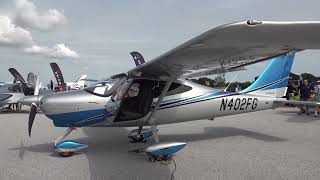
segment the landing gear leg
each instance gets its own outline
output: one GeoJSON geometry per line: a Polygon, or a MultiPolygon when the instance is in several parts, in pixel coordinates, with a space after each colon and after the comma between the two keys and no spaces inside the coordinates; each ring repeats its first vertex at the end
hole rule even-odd
{"type": "Polygon", "coordinates": [[[159,140],[157,126],[156,120],[153,117],[155,113],[159,107],[161,103],[161,102],[165,96],[169,89],[172,83],[176,78],[177,77],[171,76],[167,81],[164,88],[161,93],[155,106],[148,119],[148,121],[151,127],[151,131],[152,130],[155,143],[159,143],[159,140]]]}
{"type": "Polygon", "coordinates": [[[72,131],[76,129],[77,128],[69,127],[65,132],[63,136],[54,141],[54,147],[56,151],[57,151],[60,156],[64,157],[68,157],[72,156],[75,152],[79,151],[88,147],[88,145],[79,143],[79,142],[68,140],[64,140],[72,131]]]}
{"type": "Polygon", "coordinates": [[[157,126],[155,125],[151,125],[151,128],[153,135],[155,143],[159,143],[159,140],[157,126]]]}

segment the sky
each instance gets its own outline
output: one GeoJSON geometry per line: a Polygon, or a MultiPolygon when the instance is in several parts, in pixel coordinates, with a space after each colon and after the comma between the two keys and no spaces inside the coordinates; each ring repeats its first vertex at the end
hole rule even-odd
{"type": "MultiPolygon", "coordinates": [[[[56,62],[62,70],[65,80],[69,82],[74,81],[82,74],[88,74],[89,79],[99,79],[120,73],[126,72],[135,66],[129,53],[134,50],[142,53],[146,61],[150,60],[194,37],[214,27],[229,23],[251,19],[261,20],[284,21],[309,20],[320,20],[319,1],[315,0],[304,1],[284,0],[280,1],[276,0],[263,1],[257,0],[248,0],[236,1],[226,0],[222,1],[206,0],[121,0],[20,0],[0,0],[0,81],[13,81],[12,77],[7,70],[11,67],[15,67],[25,78],[28,72],[34,72],[39,74],[42,81],[47,82],[54,77],[49,65],[50,62],[56,62]]],[[[318,65],[320,61],[320,50],[307,50],[297,54],[291,71],[298,74],[305,72],[320,76],[318,65]]],[[[247,67],[247,70],[235,73],[230,73],[226,75],[227,80],[231,80],[235,76],[237,81],[251,81],[264,69],[266,62],[247,67]]]]}

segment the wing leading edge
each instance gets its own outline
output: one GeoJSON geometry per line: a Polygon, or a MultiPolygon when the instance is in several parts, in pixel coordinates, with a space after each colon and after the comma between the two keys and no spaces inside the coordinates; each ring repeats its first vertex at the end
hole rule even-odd
{"type": "Polygon", "coordinates": [[[262,61],[294,51],[298,51],[306,49],[320,49],[320,25],[320,21],[277,22],[273,21],[244,21],[225,25],[212,29],[190,40],[179,46],[156,58],[129,71],[129,75],[134,76],[138,74],[143,77],[150,78],[158,78],[165,79],[170,76],[181,77],[189,77],[202,75],[206,75],[218,72],[222,69],[224,71],[232,70],[236,68],[262,61]]]}

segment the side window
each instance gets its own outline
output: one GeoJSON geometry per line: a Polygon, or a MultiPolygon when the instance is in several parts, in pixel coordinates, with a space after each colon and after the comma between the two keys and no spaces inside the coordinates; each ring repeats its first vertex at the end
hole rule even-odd
{"type": "MultiPolygon", "coordinates": [[[[176,94],[180,94],[191,90],[192,88],[192,87],[185,85],[176,83],[172,83],[166,95],[167,96],[175,95],[176,94]]],[[[154,96],[155,98],[160,96],[161,93],[164,88],[165,84],[166,83],[162,81],[159,86],[155,89],[155,96],[154,96]]]]}
{"type": "Polygon", "coordinates": [[[181,85],[177,87],[176,88],[171,90],[171,91],[169,90],[166,95],[168,96],[172,95],[179,94],[189,91],[193,88],[192,87],[184,85],[181,85]]]}

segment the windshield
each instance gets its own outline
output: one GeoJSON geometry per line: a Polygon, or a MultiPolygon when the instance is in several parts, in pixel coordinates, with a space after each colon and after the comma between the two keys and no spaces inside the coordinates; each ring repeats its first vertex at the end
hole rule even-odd
{"type": "Polygon", "coordinates": [[[112,95],[114,90],[118,88],[126,79],[128,77],[124,76],[126,77],[120,77],[112,78],[105,80],[99,81],[93,84],[86,88],[84,89],[88,92],[95,95],[100,96],[107,97],[112,95]]]}
{"type": "Polygon", "coordinates": [[[8,90],[12,92],[22,92],[22,90],[20,86],[18,85],[15,85],[8,87],[8,90]]]}

